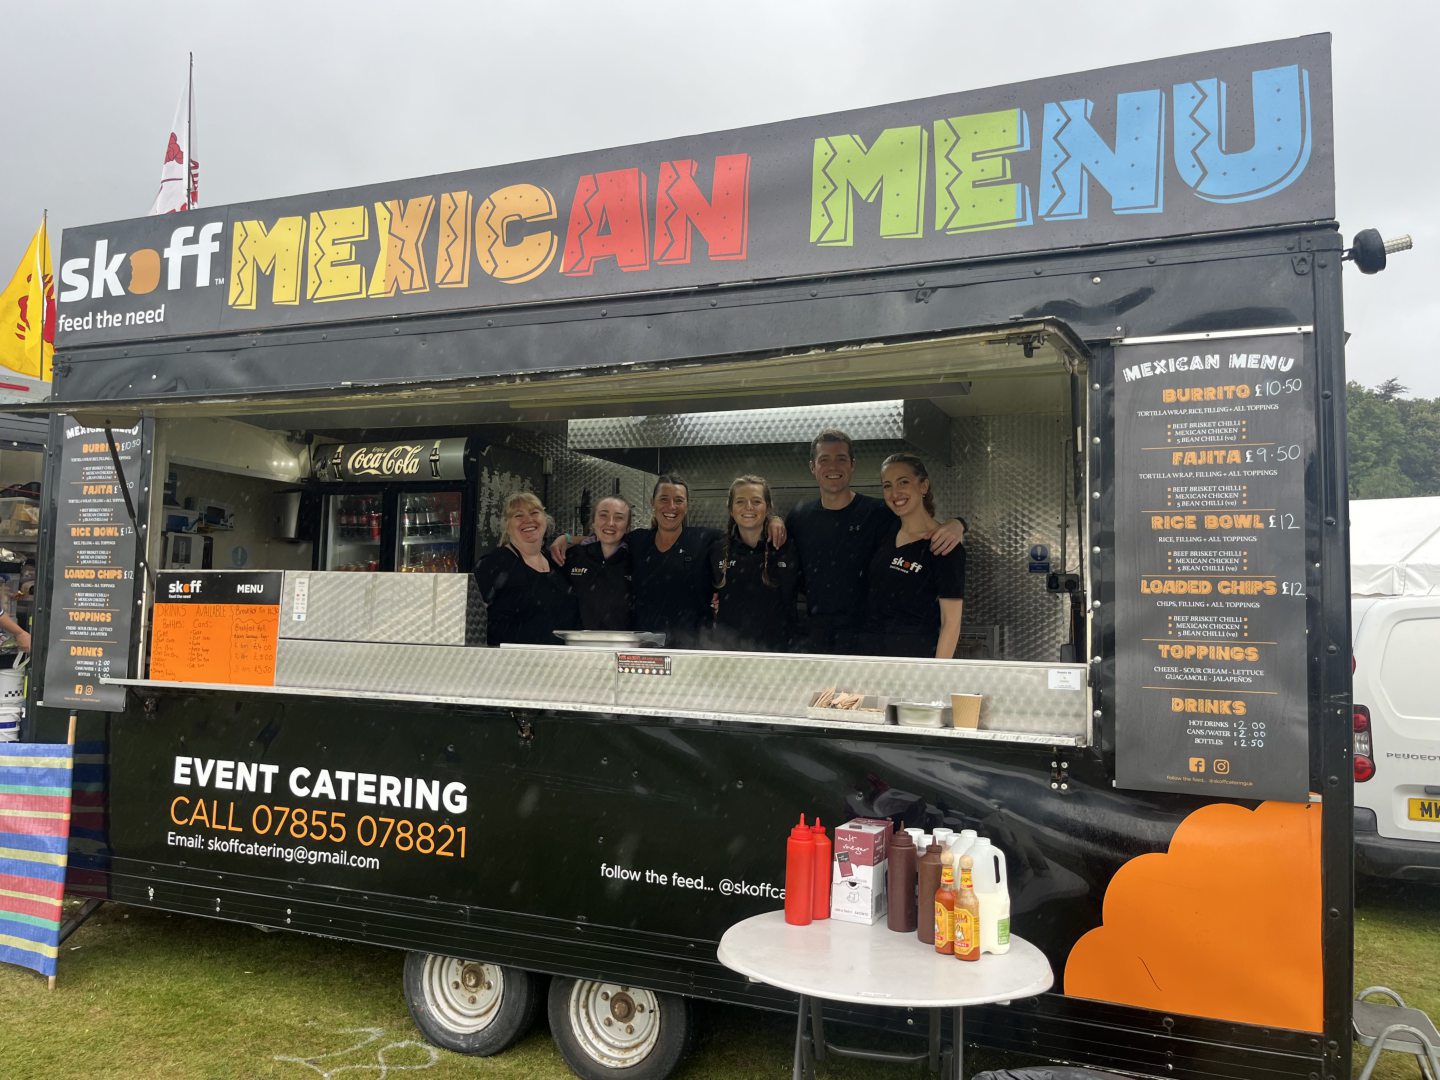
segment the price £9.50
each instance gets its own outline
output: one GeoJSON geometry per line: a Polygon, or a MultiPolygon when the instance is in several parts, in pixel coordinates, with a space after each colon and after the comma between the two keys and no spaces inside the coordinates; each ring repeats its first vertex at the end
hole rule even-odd
{"type": "Polygon", "coordinates": [[[1285,445],[1262,446],[1251,449],[1245,451],[1245,463],[1282,463],[1300,461],[1303,449],[1297,444],[1283,444],[1285,445]]]}

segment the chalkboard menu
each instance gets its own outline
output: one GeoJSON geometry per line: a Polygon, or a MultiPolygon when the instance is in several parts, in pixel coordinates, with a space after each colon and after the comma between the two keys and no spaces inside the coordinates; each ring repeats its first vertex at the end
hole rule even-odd
{"type": "MultiPolygon", "coordinates": [[[[101,685],[102,678],[127,678],[130,671],[130,637],[135,600],[136,534],[126,509],[105,429],[84,427],[65,416],[61,440],[54,528],[53,585],[48,616],[49,630],[45,666],[44,705],[111,711],[124,710],[125,688],[101,685]]],[[[127,487],[138,515],[145,514],[143,474],[146,470],[143,428],[112,429],[127,487]]]]}
{"type": "Polygon", "coordinates": [[[283,572],[188,571],[159,573],[151,626],[151,651],[149,676],[151,680],[272,686],[274,682],[283,572]]]}
{"type": "Polygon", "coordinates": [[[1312,459],[1314,373],[1300,333],[1277,333],[1117,346],[1114,371],[1115,637],[1116,641],[1115,734],[1117,785],[1123,788],[1192,792],[1255,799],[1307,800],[1309,775],[1306,661],[1305,472],[1312,459]]]}

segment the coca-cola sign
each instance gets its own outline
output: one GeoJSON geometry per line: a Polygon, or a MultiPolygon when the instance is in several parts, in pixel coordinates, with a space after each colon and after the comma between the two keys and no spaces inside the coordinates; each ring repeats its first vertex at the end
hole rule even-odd
{"type": "Polygon", "coordinates": [[[350,452],[344,466],[351,476],[412,477],[420,473],[422,464],[421,453],[423,448],[419,443],[386,447],[359,447],[350,452]]]}
{"type": "Polygon", "coordinates": [[[350,482],[420,482],[464,479],[467,439],[451,438],[368,444],[333,444],[316,449],[313,472],[316,480],[350,482]]]}

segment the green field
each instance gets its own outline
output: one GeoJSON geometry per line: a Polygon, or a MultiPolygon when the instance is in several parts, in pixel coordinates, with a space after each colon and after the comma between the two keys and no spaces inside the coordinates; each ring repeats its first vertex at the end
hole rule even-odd
{"type": "MultiPolygon", "coordinates": [[[[58,988],[49,993],[42,978],[20,969],[0,968],[0,1076],[10,1080],[64,1080],[68,1078],[243,1078],[370,1077],[424,1074],[425,1080],[465,1077],[561,1080],[570,1075],[541,1026],[520,1045],[496,1059],[471,1059],[436,1050],[419,1040],[400,993],[402,956],[399,952],[111,905],[105,907],[62,946],[58,988]]],[[[1385,982],[1440,1017],[1440,888],[1413,886],[1362,887],[1356,919],[1357,986],[1385,982]]],[[[678,1075],[685,1080],[788,1077],[793,1020],[743,1009],[699,1005],[700,1036],[695,1052],[678,1075]]],[[[915,1067],[846,1062],[824,1066],[821,1076],[857,1080],[923,1076],[915,1067]]],[[[1391,1055],[1377,1076],[1391,1080],[1417,1076],[1414,1059],[1391,1055]]],[[[967,1063],[976,1068],[1004,1063],[972,1054],[967,1063]]]]}

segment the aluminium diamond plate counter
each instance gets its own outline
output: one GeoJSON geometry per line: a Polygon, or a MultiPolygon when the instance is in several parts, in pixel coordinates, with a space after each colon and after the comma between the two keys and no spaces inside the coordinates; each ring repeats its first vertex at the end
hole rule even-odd
{"type": "Polygon", "coordinates": [[[1091,738],[1088,669],[1078,664],[856,657],[572,645],[477,647],[472,626],[479,600],[469,575],[385,574],[288,571],[283,582],[274,686],[229,688],[240,692],[501,706],[565,712],[748,723],[1051,745],[1087,745],[1091,738]],[[829,687],[871,696],[883,702],[949,702],[951,694],[979,694],[983,699],[978,729],[910,728],[834,712],[820,719],[808,713],[817,694],[829,687]]]}
{"type": "Polygon", "coordinates": [[[505,646],[500,649],[281,639],[274,692],[362,694],[369,698],[424,699],[547,710],[897,732],[907,735],[1084,746],[1089,740],[1089,696],[1084,665],[850,658],[677,650],[592,648],[572,646],[505,646]],[[807,717],[807,708],[816,693],[832,685],[896,700],[947,700],[953,692],[985,695],[979,729],[918,729],[807,717]]]}

